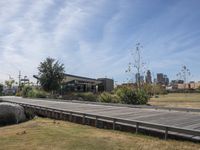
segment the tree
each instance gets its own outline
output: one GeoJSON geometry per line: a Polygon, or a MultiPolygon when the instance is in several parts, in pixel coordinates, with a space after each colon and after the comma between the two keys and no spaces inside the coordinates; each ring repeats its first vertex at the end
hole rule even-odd
{"type": "Polygon", "coordinates": [[[5,84],[10,90],[12,87],[12,85],[16,82],[12,79],[8,80],[7,81],[6,79],[5,84]]]}
{"type": "Polygon", "coordinates": [[[0,85],[0,97],[2,95],[3,89],[3,85],[1,83],[0,85]]]}
{"type": "Polygon", "coordinates": [[[39,71],[38,76],[39,81],[43,89],[48,92],[52,92],[52,93],[60,88],[60,85],[62,81],[64,78],[64,72],[65,74],[64,68],[64,64],[62,64],[58,61],[57,61],[54,59],[49,57],[43,62],[41,62],[38,68],[39,71]]]}
{"type": "Polygon", "coordinates": [[[177,74],[177,76],[181,81],[181,78],[184,82],[184,90],[186,90],[186,85],[189,81],[189,78],[191,74],[190,71],[186,65],[183,65],[180,72],[177,74]]]}
{"type": "Polygon", "coordinates": [[[145,77],[143,76],[145,73],[145,64],[142,59],[141,54],[141,49],[142,47],[140,43],[138,43],[137,42],[135,51],[132,52],[132,62],[129,62],[128,69],[127,68],[126,72],[131,73],[132,77],[135,73],[135,75],[137,86],[140,90],[141,86],[141,85],[143,81],[142,82],[141,77],[145,77]]]}
{"type": "Polygon", "coordinates": [[[178,78],[183,80],[185,84],[186,82],[187,84],[188,79],[189,81],[189,76],[191,75],[190,71],[187,66],[183,65],[181,69],[181,70],[177,75],[178,78]]]}

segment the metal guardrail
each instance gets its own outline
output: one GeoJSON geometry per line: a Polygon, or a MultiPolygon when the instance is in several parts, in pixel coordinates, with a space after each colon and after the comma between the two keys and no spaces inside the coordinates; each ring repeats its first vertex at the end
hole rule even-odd
{"type": "Polygon", "coordinates": [[[88,118],[93,118],[95,121],[95,127],[97,124],[98,120],[105,120],[112,123],[113,127],[113,130],[115,130],[117,124],[121,125],[126,124],[132,126],[134,126],[136,129],[136,133],[138,133],[138,130],[142,127],[150,128],[153,129],[160,130],[164,132],[164,139],[167,139],[168,137],[169,132],[172,132],[181,134],[185,134],[195,136],[200,136],[200,130],[194,130],[176,127],[174,126],[168,126],[160,124],[146,122],[142,121],[134,120],[129,120],[120,118],[110,117],[99,115],[95,115],[87,113],[84,113],[76,111],[70,111],[61,109],[57,109],[49,107],[47,107],[36,105],[26,104],[18,102],[12,102],[4,100],[2,101],[12,103],[17,104],[18,104],[26,108],[32,108],[38,110],[47,111],[55,113],[63,114],[67,114],[71,116],[78,116],[82,118],[82,123],[85,124],[85,119],[88,118]]]}

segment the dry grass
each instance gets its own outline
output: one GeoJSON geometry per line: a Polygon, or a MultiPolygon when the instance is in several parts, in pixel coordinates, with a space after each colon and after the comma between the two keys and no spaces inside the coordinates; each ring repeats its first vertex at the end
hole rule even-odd
{"type": "Polygon", "coordinates": [[[172,140],[165,141],[157,138],[134,134],[108,130],[98,129],[92,127],[75,124],[67,122],[59,121],[54,122],[53,120],[47,119],[43,119],[39,118],[22,124],[5,127],[0,128],[0,150],[47,150],[61,150],[59,149],[68,150],[150,150],[148,149],[157,150],[189,150],[193,150],[200,149],[200,145],[196,143],[188,142],[184,142],[172,140]]]}
{"type": "Polygon", "coordinates": [[[189,94],[191,93],[184,94],[180,93],[176,94],[178,93],[174,93],[172,94],[164,95],[160,95],[159,98],[151,98],[151,101],[150,99],[149,104],[159,106],[176,107],[194,108],[200,108],[200,93],[193,93],[189,94]]]}

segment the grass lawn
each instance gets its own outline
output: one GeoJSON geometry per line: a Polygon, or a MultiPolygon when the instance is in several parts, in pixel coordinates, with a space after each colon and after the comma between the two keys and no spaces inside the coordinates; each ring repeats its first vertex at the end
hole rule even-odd
{"type": "Polygon", "coordinates": [[[17,125],[9,126],[0,128],[0,150],[47,150],[57,150],[61,149],[66,150],[150,150],[186,150],[193,150],[200,149],[200,144],[190,142],[170,140],[166,141],[156,138],[142,135],[138,135],[131,133],[126,133],[118,131],[107,130],[99,129],[87,126],[80,125],[62,121],[54,121],[50,119],[37,118],[31,121],[17,125]]]}
{"type": "Polygon", "coordinates": [[[180,93],[172,93],[174,94],[160,95],[159,98],[151,98],[149,102],[149,104],[159,106],[175,107],[179,107],[196,108],[200,108],[200,93],[190,93],[192,94],[188,93],[186,94],[180,93]]]}

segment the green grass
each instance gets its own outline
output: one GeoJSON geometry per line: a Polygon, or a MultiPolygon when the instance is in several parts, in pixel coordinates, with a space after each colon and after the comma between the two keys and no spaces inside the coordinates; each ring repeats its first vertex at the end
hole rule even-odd
{"type": "Polygon", "coordinates": [[[0,128],[0,150],[47,150],[84,150],[150,150],[148,149],[157,150],[176,150],[180,149],[183,150],[200,149],[200,144],[190,142],[170,140],[166,141],[156,138],[142,135],[138,135],[131,133],[126,133],[118,131],[107,130],[99,129],[87,126],[80,125],[62,121],[54,121],[50,119],[45,119],[39,118],[28,122],[17,125],[9,126],[0,128]]]}
{"type": "Polygon", "coordinates": [[[149,104],[159,106],[176,107],[194,108],[200,108],[200,93],[190,93],[192,94],[188,93],[187,94],[181,93],[172,93],[174,94],[160,95],[159,98],[151,98],[149,102],[149,104]]]}

